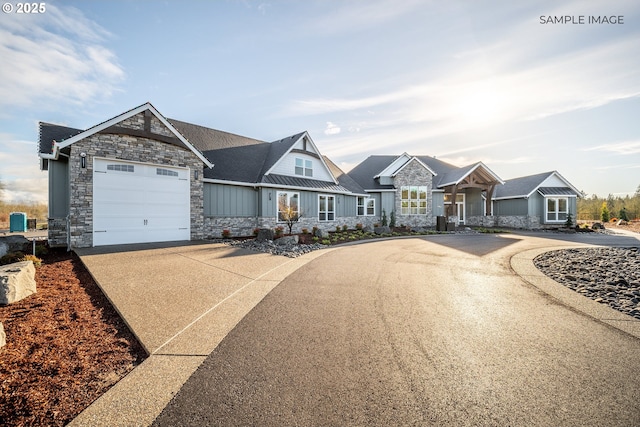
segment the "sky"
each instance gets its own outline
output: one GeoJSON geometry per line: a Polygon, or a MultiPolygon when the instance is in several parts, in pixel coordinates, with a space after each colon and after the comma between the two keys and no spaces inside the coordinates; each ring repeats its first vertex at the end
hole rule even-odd
{"type": "Polygon", "coordinates": [[[164,116],[265,141],[273,141],[307,130],[319,150],[346,171],[373,154],[431,155],[460,167],[481,161],[503,179],[556,170],[586,195],[632,195],[640,184],[640,2],[635,0],[435,1],[388,0],[220,1],[46,1],[42,13],[17,13],[18,2],[4,0],[0,17],[0,182],[4,183],[3,200],[17,202],[47,202],[47,174],[38,169],[37,145],[39,121],[85,129],[149,101],[164,116]]]}

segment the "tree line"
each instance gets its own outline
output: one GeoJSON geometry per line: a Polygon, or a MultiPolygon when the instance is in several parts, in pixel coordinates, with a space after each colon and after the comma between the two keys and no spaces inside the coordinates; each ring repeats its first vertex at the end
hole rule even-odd
{"type": "Polygon", "coordinates": [[[577,203],[577,220],[596,220],[600,221],[604,219],[603,217],[632,220],[636,219],[640,219],[640,184],[632,196],[627,195],[625,197],[609,195],[605,198],[594,195],[587,197],[578,198],[577,203]]]}

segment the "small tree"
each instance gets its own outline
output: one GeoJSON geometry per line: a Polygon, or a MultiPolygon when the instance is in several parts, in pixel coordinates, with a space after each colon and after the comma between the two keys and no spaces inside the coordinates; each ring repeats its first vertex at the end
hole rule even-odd
{"type": "Polygon", "coordinates": [[[567,216],[565,223],[565,228],[572,228],[573,226],[573,219],[571,213],[568,213],[567,216]]]}
{"type": "Polygon", "coordinates": [[[394,211],[392,211],[390,215],[390,220],[389,225],[392,229],[393,228],[396,226],[396,220],[394,211]]]}
{"type": "Polygon", "coordinates": [[[289,234],[292,234],[292,229],[295,223],[303,216],[297,206],[289,204],[283,203],[279,203],[279,220],[285,223],[289,230],[289,234]]]}
{"type": "Polygon", "coordinates": [[[619,215],[620,220],[629,221],[627,213],[626,207],[624,207],[620,210],[619,215]]]}
{"type": "Polygon", "coordinates": [[[606,201],[602,203],[601,214],[601,220],[603,223],[607,223],[609,221],[610,217],[610,215],[609,210],[607,206],[607,202],[606,201]]]}
{"type": "Polygon", "coordinates": [[[382,216],[381,223],[383,227],[388,225],[387,217],[386,212],[387,211],[383,209],[383,214],[382,216]]]}

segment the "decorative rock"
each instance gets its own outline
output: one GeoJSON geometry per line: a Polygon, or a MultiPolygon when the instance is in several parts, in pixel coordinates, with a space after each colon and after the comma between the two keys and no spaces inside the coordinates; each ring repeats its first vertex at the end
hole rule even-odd
{"type": "Polygon", "coordinates": [[[24,261],[0,267],[0,305],[6,305],[20,300],[36,292],[35,271],[34,265],[32,261],[24,261]]]}
{"type": "Polygon", "coordinates": [[[0,323],[0,347],[2,347],[6,345],[6,334],[4,330],[4,328],[1,322],[0,323]]]}
{"type": "Polygon", "coordinates": [[[30,241],[22,235],[10,235],[1,237],[0,238],[0,252],[1,256],[9,252],[15,252],[19,251],[21,252],[25,252],[29,250],[31,245],[30,241]],[[2,255],[2,246],[6,246],[6,252],[2,255]]]}
{"type": "Polygon", "coordinates": [[[275,241],[276,244],[280,246],[287,245],[293,245],[297,244],[299,240],[299,236],[297,235],[291,235],[287,236],[284,236],[276,240],[275,241]]]}
{"type": "Polygon", "coordinates": [[[374,227],[374,233],[379,235],[382,234],[387,234],[391,233],[391,231],[390,227],[386,226],[382,226],[378,227],[374,227]]]}
{"type": "Polygon", "coordinates": [[[260,228],[256,238],[257,241],[262,242],[270,240],[272,241],[274,238],[274,232],[272,229],[264,228],[260,228]]]}
{"type": "Polygon", "coordinates": [[[322,239],[330,237],[329,236],[329,232],[326,230],[321,229],[317,229],[315,232],[315,237],[318,237],[322,239]]]}

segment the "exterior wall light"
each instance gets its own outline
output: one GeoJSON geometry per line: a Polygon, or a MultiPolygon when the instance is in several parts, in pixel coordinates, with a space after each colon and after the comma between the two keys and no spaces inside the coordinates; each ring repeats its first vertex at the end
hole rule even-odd
{"type": "Polygon", "coordinates": [[[81,154],[80,152],[81,164],[81,168],[84,169],[86,168],[86,158],[87,154],[83,152],[81,154]]]}

